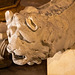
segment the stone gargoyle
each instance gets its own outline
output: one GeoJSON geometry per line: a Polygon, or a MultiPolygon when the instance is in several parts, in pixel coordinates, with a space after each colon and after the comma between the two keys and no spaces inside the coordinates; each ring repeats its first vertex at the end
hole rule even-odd
{"type": "Polygon", "coordinates": [[[56,52],[61,51],[63,51],[71,47],[75,42],[75,0],[51,0],[51,1],[44,5],[37,8],[31,6],[27,7],[23,10],[22,10],[18,13],[13,14],[13,12],[11,11],[6,11],[5,15],[6,19],[7,31],[8,39],[9,43],[7,47],[8,52],[12,54],[12,59],[15,64],[22,65],[26,64],[33,65],[34,63],[39,64],[41,63],[41,61],[46,59],[51,56],[53,56],[56,52]]]}

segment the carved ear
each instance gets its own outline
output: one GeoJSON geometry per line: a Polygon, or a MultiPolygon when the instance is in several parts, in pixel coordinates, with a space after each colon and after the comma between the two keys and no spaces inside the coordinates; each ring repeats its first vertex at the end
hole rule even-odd
{"type": "Polygon", "coordinates": [[[38,27],[34,21],[32,17],[28,17],[25,22],[26,22],[26,24],[32,31],[36,31],[38,28],[38,27]]]}
{"type": "Polygon", "coordinates": [[[11,11],[6,11],[5,14],[6,24],[8,25],[12,20],[13,16],[13,12],[11,11]]]}

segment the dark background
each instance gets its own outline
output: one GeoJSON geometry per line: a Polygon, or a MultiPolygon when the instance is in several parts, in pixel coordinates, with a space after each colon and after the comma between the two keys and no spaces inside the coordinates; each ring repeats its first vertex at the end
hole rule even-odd
{"type": "Polygon", "coordinates": [[[26,6],[33,6],[37,7],[42,5],[50,1],[51,0],[21,0],[21,5],[26,6]]]}
{"type": "Polygon", "coordinates": [[[44,61],[39,65],[35,64],[31,66],[27,65],[27,64],[23,66],[20,66],[13,64],[10,66],[6,68],[2,69],[0,69],[0,75],[47,75],[47,61],[46,60],[44,61]]]}

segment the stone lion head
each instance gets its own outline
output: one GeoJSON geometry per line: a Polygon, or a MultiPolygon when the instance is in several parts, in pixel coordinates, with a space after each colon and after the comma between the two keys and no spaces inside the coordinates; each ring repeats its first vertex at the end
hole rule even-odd
{"type": "Polygon", "coordinates": [[[7,30],[8,39],[9,43],[7,47],[8,52],[12,54],[12,58],[14,63],[19,65],[23,65],[27,63],[27,64],[32,65],[35,63],[40,64],[42,60],[46,59],[49,56],[53,56],[57,51],[64,50],[71,47],[75,42],[75,37],[73,32],[75,32],[72,30],[75,30],[74,25],[75,24],[71,25],[72,20],[69,24],[70,19],[69,20],[68,16],[70,17],[70,15],[66,13],[69,12],[67,8],[69,8],[74,1],[75,0],[60,0],[62,1],[56,0],[51,0],[50,2],[37,9],[36,8],[31,6],[27,7],[23,10],[18,13],[12,14],[14,13],[10,11],[6,11],[5,16],[6,20],[7,30]],[[67,11],[64,11],[65,10],[67,11]]]}
{"type": "Polygon", "coordinates": [[[17,13],[13,14],[11,11],[7,11],[5,14],[7,27],[8,28],[7,31],[8,39],[9,43],[7,47],[8,52],[11,53],[12,53],[12,58],[14,63],[19,65],[23,65],[27,63],[27,64],[31,65],[35,63],[40,64],[41,62],[41,60],[43,60],[47,58],[49,54],[50,47],[48,42],[50,33],[49,33],[51,28],[48,27],[51,27],[47,25],[51,24],[44,18],[46,17],[44,17],[39,14],[35,12],[22,14],[21,13],[17,13]]]}

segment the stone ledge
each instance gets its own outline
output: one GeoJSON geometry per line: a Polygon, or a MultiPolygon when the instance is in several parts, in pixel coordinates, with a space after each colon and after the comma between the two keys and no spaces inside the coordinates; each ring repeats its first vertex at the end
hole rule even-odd
{"type": "Polygon", "coordinates": [[[55,54],[52,58],[48,58],[47,61],[47,75],[75,75],[75,49],[71,49],[69,50],[68,50],[63,53],[59,52],[55,54]]]}

